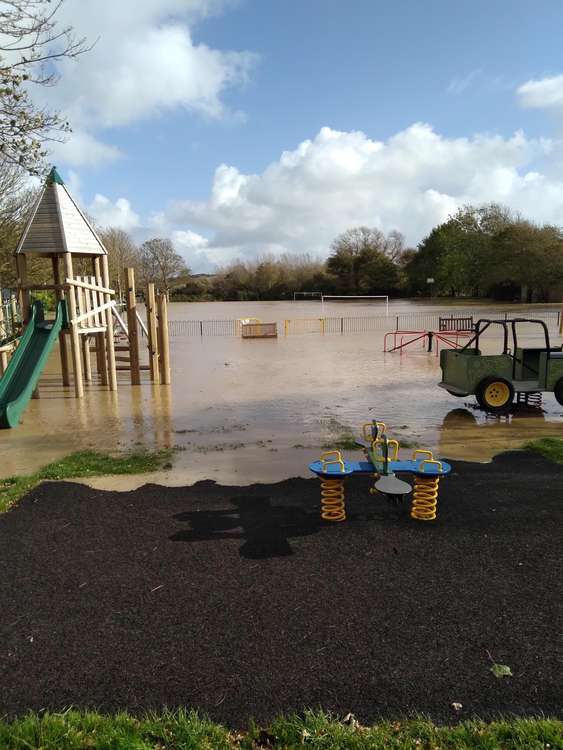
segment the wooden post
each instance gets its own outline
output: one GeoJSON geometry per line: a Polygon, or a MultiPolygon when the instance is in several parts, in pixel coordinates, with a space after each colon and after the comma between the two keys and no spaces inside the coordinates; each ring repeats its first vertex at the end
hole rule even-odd
{"type": "MultiPolygon", "coordinates": [[[[107,358],[105,340],[105,333],[101,332],[96,334],[95,338],[96,342],[97,370],[101,378],[101,385],[108,385],[108,375],[107,358]]],[[[103,286],[99,256],[92,257],[92,268],[94,275],[96,285],[103,286]]],[[[106,325],[104,313],[101,313],[99,317],[102,328],[106,325]]],[[[101,292],[98,296],[101,305],[106,301],[104,296],[101,292]]]]}
{"type": "MultiPolygon", "coordinates": [[[[68,350],[66,335],[63,330],[59,335],[59,348],[61,365],[61,369],[63,386],[70,386],[68,350]]],[[[61,284],[59,260],[57,255],[52,255],[52,263],[54,283],[57,286],[61,284]]],[[[63,290],[59,288],[55,288],[55,295],[57,303],[65,298],[63,290]]]]}
{"type": "Polygon", "coordinates": [[[160,384],[159,352],[157,328],[157,316],[154,283],[149,283],[147,289],[146,307],[147,315],[148,343],[149,359],[151,379],[153,383],[160,384]]]}
{"type": "MultiPolygon", "coordinates": [[[[82,349],[84,364],[84,375],[87,382],[92,382],[92,375],[90,349],[90,336],[87,334],[82,334],[82,349]]],[[[92,291],[88,289],[78,289],[79,297],[82,301],[82,305],[79,308],[81,314],[86,313],[93,309],[92,299],[93,295],[92,291]]],[[[86,327],[90,327],[95,326],[96,322],[95,317],[85,318],[86,327]]],[[[82,280],[88,283],[90,278],[83,276],[82,280]]]]}
{"type": "Polygon", "coordinates": [[[167,297],[165,293],[160,293],[157,298],[158,312],[158,340],[160,356],[160,376],[162,384],[170,384],[171,380],[168,328],[167,297]]]}
{"type": "Polygon", "coordinates": [[[91,358],[90,353],[90,337],[83,333],[80,337],[82,346],[83,367],[84,373],[84,377],[87,382],[91,382],[92,380],[91,358]]]}
{"type": "MultiPolygon", "coordinates": [[[[18,293],[23,325],[25,325],[29,320],[30,316],[30,290],[25,288],[24,288],[28,281],[27,272],[27,257],[23,254],[16,254],[16,261],[18,276],[18,285],[19,289],[18,293]]],[[[13,319],[15,322],[16,313],[15,298],[12,304],[12,313],[13,319]]]]}
{"type": "MultiPolygon", "coordinates": [[[[73,364],[75,393],[77,398],[82,398],[84,394],[82,375],[82,367],[79,336],[78,331],[77,324],[71,322],[70,326],[71,330],[71,347],[73,364]]],[[[70,322],[77,317],[76,295],[74,286],[70,284],[68,297],[70,322]]],[[[73,270],[72,257],[70,253],[66,252],[63,254],[66,278],[73,279],[73,270]]]]}
{"type": "MultiPolygon", "coordinates": [[[[117,378],[115,357],[112,312],[111,308],[107,308],[104,312],[106,317],[106,341],[107,355],[108,375],[110,390],[117,391],[117,378]]],[[[107,255],[101,256],[102,268],[102,280],[104,288],[110,288],[109,283],[109,271],[107,255]]],[[[107,303],[111,301],[111,295],[108,293],[104,293],[104,302],[107,303]]]]}
{"type": "Polygon", "coordinates": [[[0,293],[0,339],[7,338],[7,332],[6,328],[4,324],[4,308],[3,301],[0,293]]]}
{"type": "Polygon", "coordinates": [[[131,385],[140,385],[140,372],[138,330],[136,303],[134,268],[126,268],[127,280],[127,321],[130,353],[130,363],[131,385]]]}
{"type": "Polygon", "coordinates": [[[0,350],[0,375],[1,377],[4,373],[6,369],[8,362],[8,355],[6,347],[2,347],[0,350]]]}
{"type": "Polygon", "coordinates": [[[10,306],[12,321],[12,328],[16,327],[15,326],[15,321],[17,317],[17,300],[16,296],[12,295],[11,294],[10,301],[10,306]]]}

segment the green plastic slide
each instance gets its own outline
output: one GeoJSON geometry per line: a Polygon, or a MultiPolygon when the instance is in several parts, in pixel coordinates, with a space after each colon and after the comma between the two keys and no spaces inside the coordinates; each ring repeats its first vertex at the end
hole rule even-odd
{"type": "Polygon", "coordinates": [[[55,321],[45,322],[42,304],[36,300],[33,305],[31,318],[0,382],[0,428],[11,428],[17,426],[24,411],[37,385],[50,353],[61,329],[67,323],[66,302],[58,301],[55,321]]]}

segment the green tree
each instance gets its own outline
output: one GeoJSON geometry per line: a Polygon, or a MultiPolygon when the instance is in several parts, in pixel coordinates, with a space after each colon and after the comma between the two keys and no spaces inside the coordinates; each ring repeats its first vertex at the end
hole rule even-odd
{"type": "MultiPolygon", "coordinates": [[[[14,285],[17,277],[13,255],[24,227],[25,223],[37,196],[37,191],[29,187],[25,173],[19,168],[2,159],[0,163],[0,286],[9,287],[14,285]]],[[[31,265],[29,274],[33,277],[31,265]]]]}
{"type": "Polygon", "coordinates": [[[519,220],[496,234],[493,240],[495,262],[489,272],[489,278],[492,283],[510,283],[520,289],[521,302],[529,302],[535,299],[548,300],[551,290],[563,285],[563,230],[559,227],[549,225],[539,226],[524,220],[519,220]]]}
{"type": "Polygon", "coordinates": [[[469,205],[462,207],[445,222],[433,228],[427,237],[419,244],[417,252],[408,259],[405,268],[409,291],[413,293],[426,293],[428,289],[427,278],[434,278],[434,290],[439,294],[455,296],[459,294],[470,294],[478,296],[492,283],[490,270],[496,263],[493,250],[493,239],[499,231],[515,222],[519,218],[507,208],[497,204],[491,203],[476,207],[469,205]]]}

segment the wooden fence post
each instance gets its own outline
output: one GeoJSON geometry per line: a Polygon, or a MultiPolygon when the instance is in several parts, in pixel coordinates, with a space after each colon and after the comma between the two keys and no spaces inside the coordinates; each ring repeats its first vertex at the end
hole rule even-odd
{"type": "Polygon", "coordinates": [[[147,289],[146,307],[147,317],[148,341],[149,360],[151,379],[153,383],[160,384],[159,350],[157,328],[157,315],[154,283],[149,283],[147,289]]]}
{"type": "Polygon", "coordinates": [[[170,384],[171,380],[168,324],[167,301],[166,294],[160,293],[157,300],[158,308],[158,336],[160,359],[160,376],[162,384],[170,384]]]}

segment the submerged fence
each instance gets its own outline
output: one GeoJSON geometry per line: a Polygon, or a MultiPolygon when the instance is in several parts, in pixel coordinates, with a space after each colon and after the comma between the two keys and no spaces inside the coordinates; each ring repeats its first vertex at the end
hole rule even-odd
{"type": "MultiPolygon", "coordinates": [[[[439,330],[439,319],[452,316],[452,308],[430,312],[417,312],[386,316],[354,317],[331,317],[292,319],[286,319],[277,327],[286,335],[313,334],[350,334],[380,331],[384,332],[396,330],[439,330]]],[[[201,337],[214,336],[239,336],[240,332],[237,320],[169,320],[169,331],[171,336],[201,337]]],[[[480,318],[487,318],[495,320],[504,320],[515,317],[528,317],[544,321],[551,330],[558,328],[560,321],[560,311],[552,309],[542,310],[524,310],[504,311],[480,309],[476,310],[453,310],[454,317],[473,317],[474,321],[480,318]]]]}

